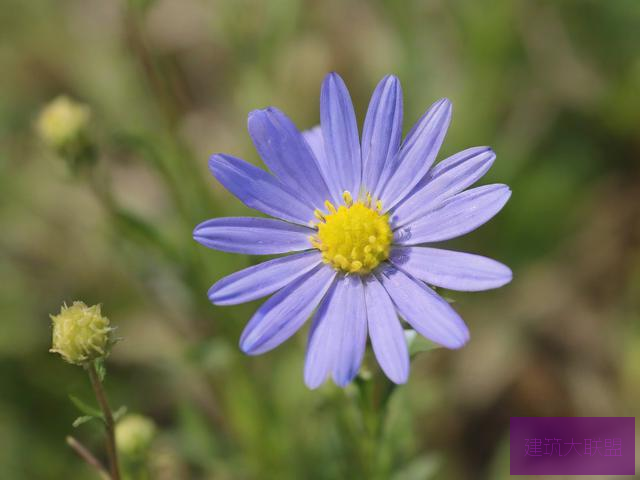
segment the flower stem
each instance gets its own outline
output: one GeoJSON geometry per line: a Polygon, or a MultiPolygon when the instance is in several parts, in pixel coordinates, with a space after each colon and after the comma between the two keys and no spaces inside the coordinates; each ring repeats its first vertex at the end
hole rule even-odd
{"type": "Polygon", "coordinates": [[[100,461],[83,445],[76,439],[72,436],[67,436],[66,441],[69,446],[90,466],[96,469],[98,473],[103,480],[110,480],[111,477],[100,461]]]}
{"type": "Polygon", "coordinates": [[[88,363],[87,369],[91,383],[97,400],[103,413],[106,432],[106,444],[107,454],[109,461],[109,469],[112,480],[121,480],[118,463],[115,436],[115,421],[100,379],[95,367],[93,363],[88,363]]]}
{"type": "Polygon", "coordinates": [[[368,479],[388,478],[385,472],[386,468],[382,443],[389,399],[396,387],[383,375],[378,374],[366,379],[361,378],[355,379],[359,392],[359,405],[361,414],[364,437],[361,443],[362,453],[363,471],[368,479]]]}

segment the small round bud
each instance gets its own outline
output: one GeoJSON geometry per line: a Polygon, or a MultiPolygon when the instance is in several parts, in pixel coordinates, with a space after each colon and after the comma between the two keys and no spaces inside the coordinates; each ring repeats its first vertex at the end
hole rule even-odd
{"type": "Polygon", "coordinates": [[[101,308],[99,304],[89,307],[82,302],[76,300],[70,308],[64,305],[58,315],[51,315],[53,326],[53,335],[51,352],[59,353],[67,362],[78,365],[83,365],[98,358],[108,356],[110,346],[113,342],[112,335],[113,329],[110,325],[109,319],[101,315],[101,308]]]}
{"type": "Polygon", "coordinates": [[[144,416],[137,414],[128,414],[116,424],[115,433],[117,449],[123,454],[132,457],[141,456],[145,454],[149,448],[156,432],[156,427],[152,420],[144,416]]]}
{"type": "Polygon", "coordinates": [[[59,96],[45,106],[38,117],[36,125],[40,137],[50,146],[57,150],[63,150],[80,140],[86,133],[91,114],[88,106],[74,101],[66,96],[59,96]]]}

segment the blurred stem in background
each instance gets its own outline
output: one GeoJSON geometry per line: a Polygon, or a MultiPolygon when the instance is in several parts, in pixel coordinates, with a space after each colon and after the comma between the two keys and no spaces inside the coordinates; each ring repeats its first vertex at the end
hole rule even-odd
{"type": "Polygon", "coordinates": [[[83,445],[75,438],[69,435],[66,439],[67,444],[91,467],[96,470],[102,480],[110,480],[111,476],[98,459],[83,445]]]}
{"type": "Polygon", "coordinates": [[[132,55],[134,62],[138,64],[152,98],[162,116],[165,131],[161,133],[171,142],[169,155],[154,155],[154,160],[159,161],[156,165],[160,170],[174,195],[174,200],[191,228],[209,213],[212,202],[209,192],[200,174],[200,170],[192,152],[183,142],[177,128],[180,118],[180,105],[184,105],[186,101],[182,86],[176,80],[179,76],[175,71],[175,64],[166,65],[161,69],[156,58],[149,49],[141,24],[145,11],[145,6],[141,6],[136,2],[127,1],[123,6],[123,21],[126,33],[127,49],[132,55]]]}
{"type": "Polygon", "coordinates": [[[357,401],[361,415],[364,436],[360,442],[362,470],[362,478],[377,480],[383,480],[390,477],[385,464],[386,455],[383,451],[384,446],[383,441],[384,428],[387,417],[388,402],[396,388],[395,384],[389,381],[386,376],[378,372],[374,374],[364,366],[355,381],[358,391],[357,401]]]}

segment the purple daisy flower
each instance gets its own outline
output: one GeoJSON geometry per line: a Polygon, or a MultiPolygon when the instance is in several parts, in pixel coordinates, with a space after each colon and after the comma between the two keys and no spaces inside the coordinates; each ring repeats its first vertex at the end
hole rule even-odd
{"type": "Polygon", "coordinates": [[[371,98],[360,141],[352,102],[342,78],[331,72],[323,82],[320,100],[321,126],[301,133],[283,113],[272,107],[249,113],[248,132],[271,174],[242,160],[223,154],[212,155],[209,165],[214,176],[244,204],[277,219],[240,217],[211,219],[195,227],[194,239],[209,248],[243,254],[278,254],[297,252],[241,270],[218,281],[207,294],[215,305],[239,304],[273,294],[256,312],[241,335],[240,346],[246,354],[257,355],[273,349],[293,335],[315,311],[307,348],[304,378],[310,389],[320,386],[330,374],[337,385],[346,386],[358,373],[369,337],[382,371],[395,383],[406,383],[409,371],[408,348],[399,316],[421,335],[448,348],[459,348],[469,340],[469,330],[458,314],[431,286],[463,291],[477,291],[501,287],[513,278],[509,268],[493,260],[472,254],[421,246],[458,237],[481,226],[499,212],[512,193],[506,185],[492,184],[465,190],[483,176],[493,163],[496,154],[488,147],[469,148],[432,166],[451,120],[451,103],[445,98],[432,105],[402,141],[402,91],[397,77],[387,76],[378,84],[371,98]]]}

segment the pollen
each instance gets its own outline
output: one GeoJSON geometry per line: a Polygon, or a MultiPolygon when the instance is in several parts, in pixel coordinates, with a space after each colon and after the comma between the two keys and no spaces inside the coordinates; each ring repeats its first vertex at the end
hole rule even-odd
{"type": "Polygon", "coordinates": [[[374,202],[369,194],[362,200],[354,200],[350,192],[343,192],[344,205],[335,206],[329,201],[325,201],[326,214],[317,209],[315,216],[319,221],[316,225],[318,233],[310,238],[311,244],[321,252],[323,261],[335,269],[346,273],[367,274],[377,267],[380,263],[388,258],[393,235],[389,223],[388,216],[382,213],[382,205],[379,200],[374,202]]]}

